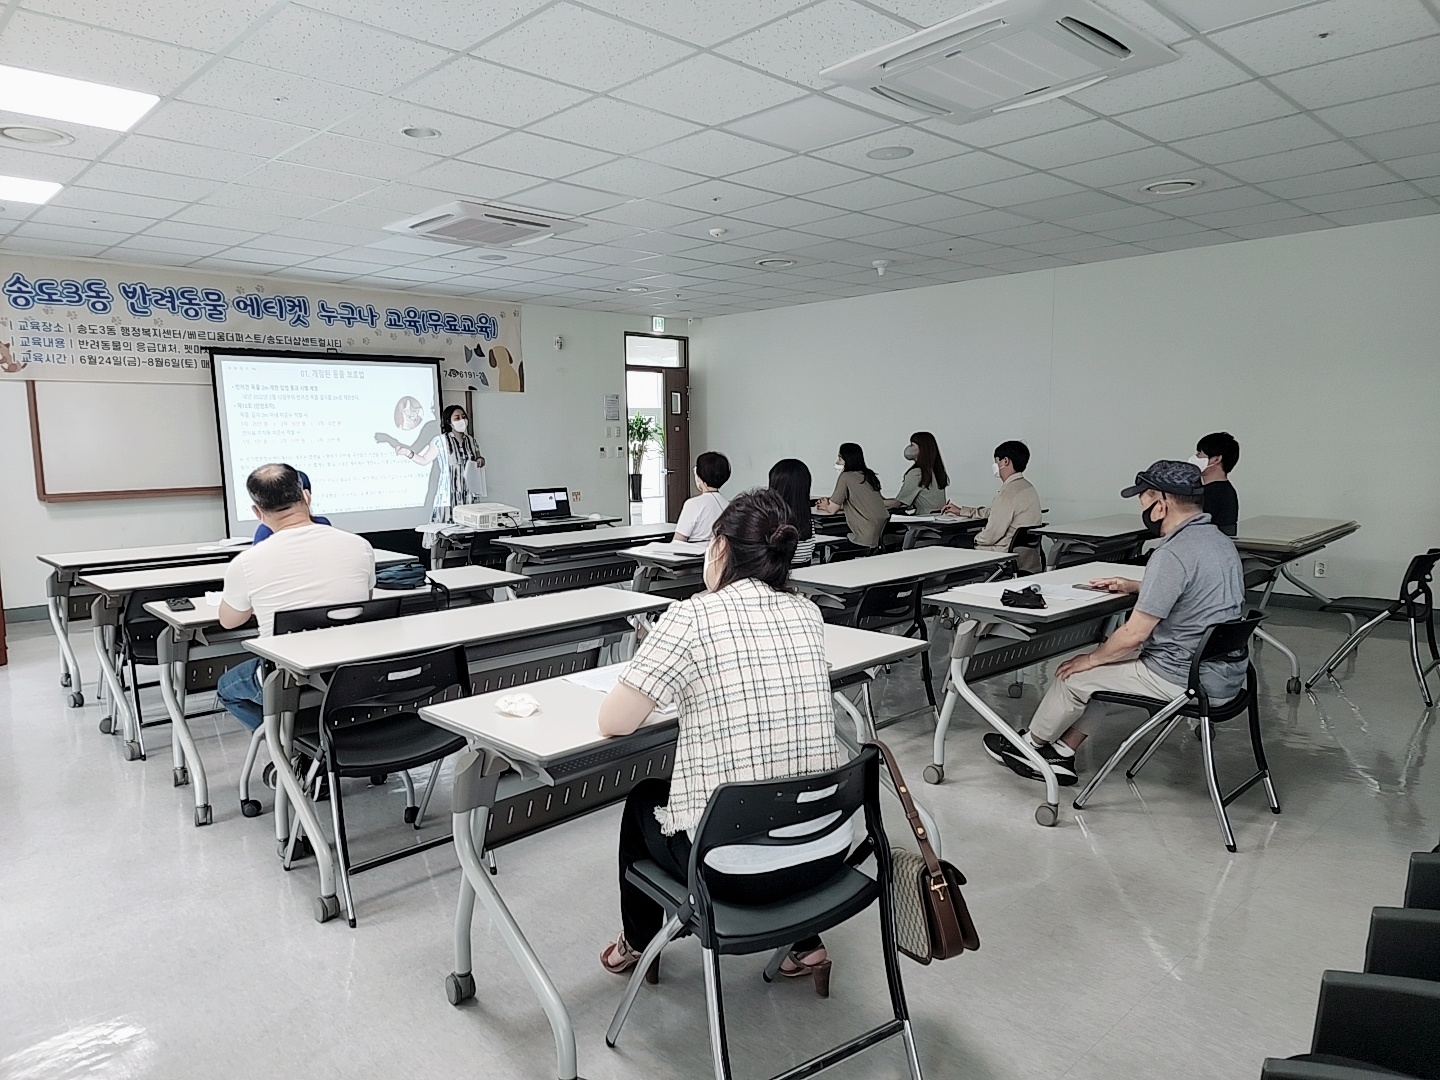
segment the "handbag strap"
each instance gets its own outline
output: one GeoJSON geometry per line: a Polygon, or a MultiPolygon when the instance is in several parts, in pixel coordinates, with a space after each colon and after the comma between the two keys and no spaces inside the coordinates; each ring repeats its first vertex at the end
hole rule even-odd
{"type": "Polygon", "coordinates": [[[918,845],[919,851],[929,873],[932,887],[944,888],[945,880],[939,860],[929,839],[928,832],[911,796],[907,784],[899,770],[892,753],[883,741],[876,739],[869,743],[877,748],[894,784],[895,790],[918,845]]]}

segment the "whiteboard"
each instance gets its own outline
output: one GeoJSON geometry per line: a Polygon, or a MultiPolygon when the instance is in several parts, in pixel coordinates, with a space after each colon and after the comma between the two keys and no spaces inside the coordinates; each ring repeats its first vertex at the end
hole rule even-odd
{"type": "Polygon", "coordinates": [[[28,383],[38,496],[45,501],[155,497],[165,495],[219,493],[221,478],[213,394],[209,384],[64,381],[36,381],[28,383]]]}

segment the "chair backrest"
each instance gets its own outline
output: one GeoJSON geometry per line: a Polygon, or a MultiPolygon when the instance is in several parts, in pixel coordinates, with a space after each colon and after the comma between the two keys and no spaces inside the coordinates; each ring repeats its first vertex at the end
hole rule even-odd
{"type": "Polygon", "coordinates": [[[274,631],[276,635],[394,618],[399,616],[403,598],[396,596],[347,603],[322,605],[276,612],[274,619],[274,631]]]}
{"type": "Polygon", "coordinates": [[[1418,619],[1429,618],[1433,609],[1433,592],[1431,586],[1436,565],[1440,558],[1440,549],[1432,549],[1424,554],[1414,556],[1407,567],[1402,583],[1399,598],[1407,618],[1418,619]]]}
{"type": "Polygon", "coordinates": [[[864,591],[857,607],[854,624],[858,629],[873,630],[913,623],[918,616],[922,582],[914,582],[871,586],[864,591]]]}
{"type": "Polygon", "coordinates": [[[327,732],[368,722],[401,712],[410,713],[427,704],[469,695],[471,691],[466,652],[462,644],[425,652],[342,666],[334,671],[328,681],[321,705],[322,728],[327,732]]]}
{"type": "Polygon", "coordinates": [[[1206,698],[1200,677],[1203,664],[1214,662],[1249,662],[1250,642],[1255,632],[1267,616],[1262,612],[1252,610],[1241,619],[1213,624],[1206,629],[1192,658],[1188,681],[1188,689],[1203,702],[1206,698]]]}
{"type": "Polygon", "coordinates": [[[1041,536],[1036,530],[1044,527],[1047,524],[1043,521],[1035,526],[1017,527],[1013,534],[1008,550],[1013,553],[1025,549],[1041,549],[1041,536]]]}
{"type": "Polygon", "coordinates": [[[198,590],[195,584],[159,587],[132,592],[127,597],[120,622],[122,629],[122,640],[128,648],[140,646],[143,654],[154,655],[154,644],[165,625],[163,621],[144,610],[144,605],[153,602],[194,595],[198,590]]]}

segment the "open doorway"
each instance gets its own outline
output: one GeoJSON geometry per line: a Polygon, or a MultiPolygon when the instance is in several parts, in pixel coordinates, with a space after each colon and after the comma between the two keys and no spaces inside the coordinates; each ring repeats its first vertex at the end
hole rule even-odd
{"type": "Polygon", "coordinates": [[[625,333],[624,342],[626,365],[627,419],[630,479],[630,519],[635,525],[675,521],[685,500],[691,495],[689,433],[688,339],[684,337],[625,333]]]}

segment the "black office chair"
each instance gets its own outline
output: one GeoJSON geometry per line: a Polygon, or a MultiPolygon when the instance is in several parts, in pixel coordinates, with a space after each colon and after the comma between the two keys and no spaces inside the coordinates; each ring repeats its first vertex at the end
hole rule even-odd
{"type": "Polygon", "coordinates": [[[1440,982],[1440,910],[1403,907],[1375,907],[1372,911],[1370,931],[1366,949],[1364,971],[1370,973],[1440,982]]]}
{"type": "Polygon", "coordinates": [[[605,1037],[612,1049],[641,986],[663,949],[677,937],[694,933],[702,947],[711,1046],[716,1078],[728,1080],[731,1076],[720,975],[720,956],[769,952],[832,928],[879,902],[881,942],[893,1019],[787,1071],[784,1076],[805,1077],[896,1035],[903,1036],[911,1080],[922,1080],[899,968],[893,901],[891,850],[883,829],[879,799],[879,752],[868,745],[850,762],[834,770],[801,778],[724,784],[713,792],[694,838],[686,882],[675,879],[648,860],[634,864],[626,877],[666,911],[666,922],[643,952],[605,1037]],[[834,876],[806,891],[766,905],[737,905],[712,900],[707,883],[706,855],[719,846],[754,844],[770,847],[812,842],[841,828],[861,808],[868,836],[834,876]],[[834,818],[824,828],[798,836],[776,836],[776,829],[834,818]],[[873,878],[854,867],[874,855],[877,867],[873,878]]]}
{"type": "MultiPolygon", "coordinates": [[[[349,603],[321,605],[277,612],[274,618],[273,631],[276,635],[399,617],[403,598],[396,596],[349,603]]],[[[265,739],[264,723],[252,733],[239,781],[239,796],[242,816],[255,818],[262,811],[259,801],[250,798],[249,787],[250,779],[259,750],[265,739]]],[[[274,786],[274,763],[267,765],[262,776],[268,786],[274,786]]],[[[407,791],[413,803],[413,791],[407,777],[407,791]]]]}
{"type": "MultiPolygon", "coordinates": [[[[422,706],[471,694],[465,646],[453,646],[429,652],[342,666],[330,676],[321,706],[317,732],[297,733],[293,744],[325,770],[328,778],[339,874],[348,922],[354,928],[356,921],[350,876],[449,842],[449,836],[403,847],[360,863],[351,864],[339,778],[365,777],[433,765],[419,811],[428,805],[443,759],[466,748],[466,739],[426,722],[417,713],[422,706]]],[[[419,829],[419,815],[408,805],[404,820],[419,829]]]]}
{"type": "MultiPolygon", "coordinates": [[[[864,630],[883,631],[903,627],[903,636],[928,641],[927,626],[921,610],[924,582],[917,581],[908,583],[877,585],[865,589],[855,607],[837,608],[822,607],[822,614],[827,621],[864,630]]],[[[936,706],[928,649],[920,653],[923,680],[929,705],[933,710],[936,706]]]]}
{"type": "MultiPolygon", "coordinates": [[[[1017,556],[1021,553],[1033,551],[1043,571],[1044,567],[1044,555],[1041,540],[1041,536],[1036,530],[1043,528],[1047,524],[1043,521],[1036,526],[1024,527],[1017,527],[1013,534],[1009,547],[1009,551],[1017,556]]],[[[1026,576],[1029,572],[1021,570],[1018,576],[1026,576]]]]}
{"type": "Polygon", "coordinates": [[[1249,642],[1265,615],[1253,611],[1243,619],[1213,625],[1206,630],[1193,656],[1184,693],[1169,701],[1145,696],[1103,691],[1093,693],[1090,700],[1110,702],[1144,709],[1150,718],[1132,733],[1073,801],[1074,808],[1080,810],[1115,766],[1145,737],[1164,723],[1159,733],[1125,775],[1132,780],[1184,717],[1199,721],[1207,783],[1227,850],[1234,852],[1237,848],[1225,807],[1257,782],[1263,783],[1272,814],[1281,812],[1264,752],[1260,729],[1256,672],[1249,658],[1249,642]],[[1222,791],[1216,769],[1213,746],[1214,725],[1235,717],[1248,712],[1250,735],[1257,771],[1227,794],[1222,791]],[[1212,704],[1201,681],[1201,668],[1208,662],[1245,660],[1246,664],[1246,686],[1234,699],[1222,704],[1212,704]]]}
{"type": "Polygon", "coordinates": [[[1440,851],[1427,853],[1417,852],[1412,854],[1410,864],[1404,901],[1405,907],[1440,910],[1440,851]]]}
{"type": "MultiPolygon", "coordinates": [[[[158,679],[141,681],[139,667],[158,667],[158,639],[166,629],[166,623],[143,610],[146,603],[194,595],[198,586],[193,584],[163,587],[133,592],[127,598],[120,622],[120,646],[122,683],[128,692],[135,721],[135,742],[124,747],[125,760],[146,760],[143,731],[145,727],[169,722],[168,714],[164,720],[145,722],[141,691],[160,686],[158,679]]],[[[189,714],[193,716],[207,715],[202,712],[189,714]]]]}
{"type": "Polygon", "coordinates": [[[1304,685],[1308,691],[1323,677],[1333,677],[1334,670],[1381,623],[1391,620],[1408,622],[1411,657],[1415,674],[1427,709],[1433,707],[1434,701],[1428,682],[1429,673],[1440,667],[1440,650],[1437,646],[1434,618],[1434,600],[1431,586],[1435,565],[1440,559],[1440,549],[1433,549],[1427,553],[1413,557],[1404,574],[1398,598],[1394,600],[1373,597],[1351,596],[1338,598],[1322,606],[1320,611],[1341,613],[1366,618],[1365,622],[1355,630],[1304,685]],[[1422,662],[1419,649],[1418,630],[1423,623],[1432,660],[1427,665],[1422,662]]]}

